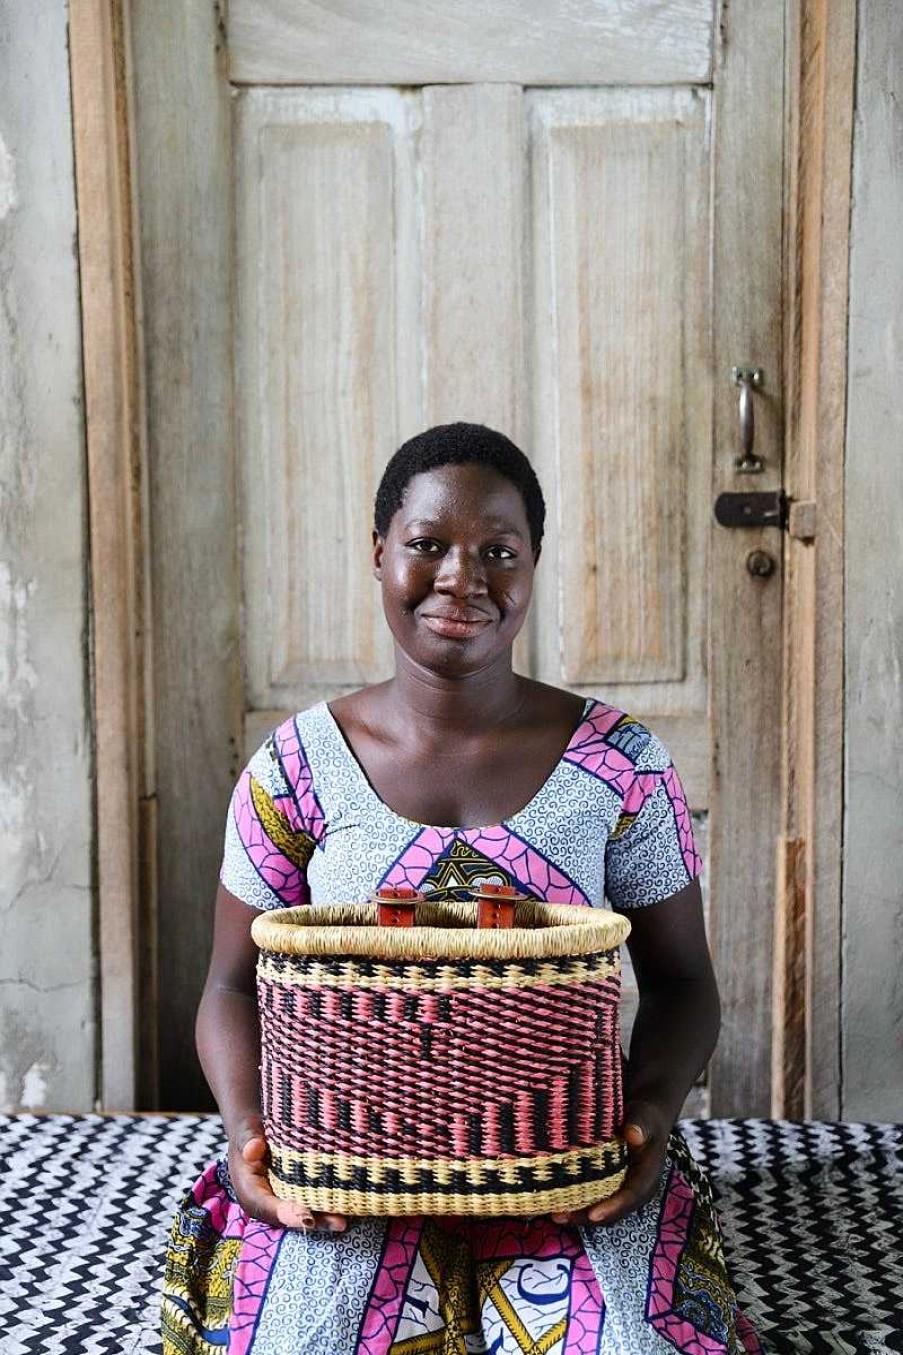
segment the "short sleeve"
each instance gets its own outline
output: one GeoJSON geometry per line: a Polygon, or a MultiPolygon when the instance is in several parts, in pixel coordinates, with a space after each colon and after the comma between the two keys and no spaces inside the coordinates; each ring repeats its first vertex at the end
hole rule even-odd
{"type": "Polygon", "coordinates": [[[702,863],[694,839],[687,801],[678,775],[659,740],[653,737],[624,794],[621,814],[607,843],[605,858],[605,892],[611,907],[620,912],[659,902],[678,892],[700,874],[702,863]]]}
{"type": "Polygon", "coordinates": [[[233,790],[227,818],[220,881],[231,894],[257,909],[267,909],[294,906],[310,902],[305,870],[317,841],[317,815],[310,810],[315,801],[303,754],[285,757],[285,748],[290,739],[284,727],[279,727],[253,756],[233,790]]]}

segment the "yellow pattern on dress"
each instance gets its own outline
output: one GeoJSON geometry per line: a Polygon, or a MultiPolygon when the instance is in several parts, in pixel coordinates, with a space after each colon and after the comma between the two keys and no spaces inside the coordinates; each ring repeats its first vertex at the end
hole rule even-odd
{"type": "Polygon", "coordinates": [[[175,1217],[170,1232],[166,1258],[162,1310],[163,1355],[222,1355],[222,1341],[212,1342],[204,1338],[204,1330],[221,1334],[228,1325],[233,1301],[233,1283],[241,1242],[239,1237],[222,1237],[213,1230],[206,1211],[198,1206],[183,1205],[175,1217]]]}
{"type": "Polygon", "coordinates": [[[250,777],[250,785],[252,801],[261,824],[267,836],[274,846],[290,861],[302,871],[306,866],[314,849],[314,840],[307,832],[293,829],[286,816],[277,808],[273,799],[264,788],[254,777],[250,777]]]}
{"type": "Polygon", "coordinates": [[[563,1340],[567,1329],[567,1317],[563,1318],[536,1339],[530,1334],[506,1295],[501,1282],[513,1263],[511,1258],[475,1262],[465,1242],[446,1232],[432,1220],[426,1220],[419,1246],[419,1254],[436,1291],[438,1315],[443,1323],[441,1328],[394,1341],[387,1355],[467,1355],[466,1337],[481,1330],[481,1311],[486,1302],[491,1302],[522,1355],[545,1355],[563,1340]]]}

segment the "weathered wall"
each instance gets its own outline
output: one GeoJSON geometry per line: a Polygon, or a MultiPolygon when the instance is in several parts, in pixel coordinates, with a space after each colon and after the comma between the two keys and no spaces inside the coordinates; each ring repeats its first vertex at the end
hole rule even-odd
{"type": "Polygon", "coordinates": [[[5,6],[0,35],[0,938],[0,1108],[90,1108],[94,1099],[95,1054],[92,946],[90,738],[86,659],[86,542],[84,520],[84,463],[75,217],[65,3],[42,0],[40,4],[5,6]]]}
{"type": "Polygon", "coordinates": [[[854,143],[850,289],[849,375],[846,477],[846,792],[843,971],[843,1118],[903,1119],[903,775],[903,356],[903,274],[900,231],[903,220],[903,18],[898,0],[859,0],[857,106],[854,143]]]}

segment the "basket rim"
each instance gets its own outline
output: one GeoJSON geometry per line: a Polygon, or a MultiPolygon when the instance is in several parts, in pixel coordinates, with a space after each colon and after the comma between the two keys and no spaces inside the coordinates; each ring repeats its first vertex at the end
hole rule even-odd
{"type": "Polygon", "coordinates": [[[433,959],[510,961],[592,955],[614,949],[625,940],[632,926],[627,918],[610,910],[583,905],[551,904],[530,900],[517,904],[522,917],[525,909],[535,925],[495,930],[476,930],[476,903],[439,903],[431,901],[418,905],[418,913],[441,917],[461,925],[420,925],[410,928],[378,927],[374,922],[374,904],[341,904],[307,905],[264,912],[254,919],[250,933],[261,951],[293,956],[351,956],[405,960],[433,959]]]}

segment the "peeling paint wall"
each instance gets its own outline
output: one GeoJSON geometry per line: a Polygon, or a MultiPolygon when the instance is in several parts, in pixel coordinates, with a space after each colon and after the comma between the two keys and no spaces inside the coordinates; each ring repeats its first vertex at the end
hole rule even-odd
{"type": "Polygon", "coordinates": [[[903,18],[898,0],[860,0],[851,236],[848,416],[846,467],[846,793],[843,964],[843,1118],[903,1119],[903,681],[903,272],[900,235],[903,218],[903,18]]]}
{"type": "Polygon", "coordinates": [[[84,443],[66,4],[5,5],[0,34],[0,1109],[91,1109],[95,1086],[95,1051],[92,895],[92,804],[86,647],[87,637],[84,443]]]}

